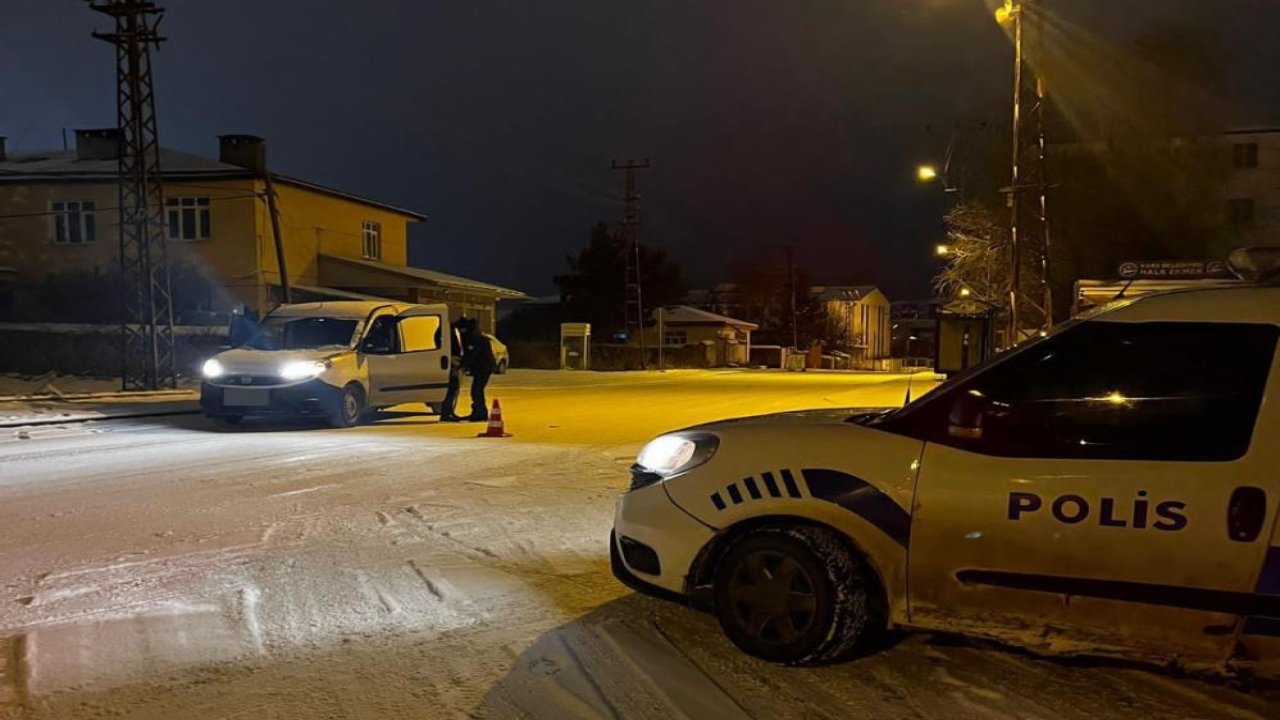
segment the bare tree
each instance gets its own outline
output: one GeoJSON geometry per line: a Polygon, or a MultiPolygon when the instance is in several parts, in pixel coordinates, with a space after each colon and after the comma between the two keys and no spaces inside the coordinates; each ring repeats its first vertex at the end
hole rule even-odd
{"type": "Polygon", "coordinates": [[[975,202],[957,205],[944,217],[948,228],[946,254],[947,262],[935,277],[933,282],[935,291],[942,297],[955,299],[966,298],[1001,310],[1007,306],[1010,287],[1010,236],[1007,226],[988,208],[975,202]]]}

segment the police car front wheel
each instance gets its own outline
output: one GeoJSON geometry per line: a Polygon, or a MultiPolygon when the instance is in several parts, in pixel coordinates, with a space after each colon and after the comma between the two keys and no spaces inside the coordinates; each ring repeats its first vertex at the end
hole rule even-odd
{"type": "Polygon", "coordinates": [[[761,527],[741,537],[729,547],[718,566],[714,582],[715,608],[722,628],[731,641],[746,653],[768,661],[792,664],[814,664],[838,660],[850,654],[854,648],[871,640],[885,625],[883,597],[873,573],[852,554],[836,533],[823,527],[761,527]]]}

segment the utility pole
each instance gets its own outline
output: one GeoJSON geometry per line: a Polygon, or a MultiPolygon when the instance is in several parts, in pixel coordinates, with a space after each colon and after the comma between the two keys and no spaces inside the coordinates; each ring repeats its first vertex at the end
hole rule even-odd
{"type": "Polygon", "coordinates": [[[611,169],[624,171],[624,217],[623,222],[626,290],[624,314],[626,329],[634,328],[639,337],[640,359],[640,369],[647,369],[647,348],[644,333],[644,311],[641,278],[642,272],[639,236],[640,224],[640,196],[636,188],[636,171],[651,168],[649,159],[623,161],[613,160],[611,169]]]}
{"type": "Polygon", "coordinates": [[[283,304],[287,305],[292,303],[291,283],[286,264],[286,257],[276,196],[270,171],[264,166],[262,174],[266,196],[266,200],[272,228],[274,244],[280,278],[280,284],[283,304]]]}
{"type": "Polygon", "coordinates": [[[793,342],[792,347],[799,352],[798,341],[798,317],[796,291],[796,273],[794,259],[794,249],[788,245],[787,252],[788,278],[789,298],[789,308],[791,317],[792,335],[793,342]]]}
{"type": "Polygon", "coordinates": [[[1047,330],[1052,324],[1052,295],[1050,277],[1050,237],[1048,215],[1047,145],[1044,116],[1046,92],[1042,74],[1035,68],[1027,48],[1027,12],[1036,12],[1036,39],[1043,57],[1044,19],[1041,0],[1007,0],[1001,17],[1011,21],[1015,56],[1014,79],[1011,184],[1009,190],[1011,241],[1010,253],[1011,273],[1009,333],[1007,344],[1012,347],[1020,341],[1024,330],[1024,314],[1032,330],[1047,330]],[[1035,271],[1031,277],[1024,277],[1023,265],[1028,256],[1035,271]]]}
{"type": "Polygon", "coordinates": [[[176,377],[171,289],[166,252],[165,212],[150,51],[165,39],[155,32],[164,10],[149,0],[90,0],[89,7],[114,19],[114,32],[93,32],[93,37],[115,45],[117,53],[117,106],[120,141],[118,160],[118,189],[122,315],[122,390],[145,390],[176,386],[176,377]]]}

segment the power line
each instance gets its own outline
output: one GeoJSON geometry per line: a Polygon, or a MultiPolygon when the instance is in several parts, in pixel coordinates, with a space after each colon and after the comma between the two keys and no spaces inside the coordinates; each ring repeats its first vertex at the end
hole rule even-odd
{"type": "Polygon", "coordinates": [[[649,159],[613,161],[611,169],[624,171],[624,218],[622,223],[625,242],[624,252],[625,266],[625,289],[624,322],[627,329],[634,327],[639,337],[640,366],[643,371],[647,365],[647,350],[644,332],[644,312],[642,288],[642,270],[639,238],[640,216],[640,196],[636,187],[636,171],[651,168],[649,159]]]}
{"type": "Polygon", "coordinates": [[[166,253],[165,208],[150,50],[164,40],[156,31],[164,10],[149,0],[90,0],[89,8],[113,19],[114,32],[93,32],[93,37],[110,43],[116,48],[117,110],[118,173],[121,287],[122,291],[122,388],[143,390],[177,386],[171,287],[166,253]]]}

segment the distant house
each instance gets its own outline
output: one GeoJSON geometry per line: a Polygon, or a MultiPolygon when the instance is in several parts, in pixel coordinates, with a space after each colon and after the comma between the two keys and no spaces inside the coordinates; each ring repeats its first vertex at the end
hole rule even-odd
{"type": "Polygon", "coordinates": [[[832,286],[814,287],[813,292],[822,305],[826,316],[827,337],[833,339],[837,346],[852,354],[852,362],[855,367],[877,368],[892,356],[891,308],[888,298],[875,286],[861,286],[832,286]]]}
{"type": "Polygon", "coordinates": [[[714,366],[746,365],[750,356],[751,334],[759,327],[755,324],[685,305],[662,308],[660,322],[656,315],[653,325],[645,329],[644,337],[647,347],[656,347],[659,343],[668,348],[678,348],[700,345],[706,348],[708,364],[714,366]]]}
{"type": "MultiPolygon", "coordinates": [[[[87,282],[112,276],[118,267],[117,186],[118,130],[77,130],[75,149],[64,151],[7,153],[0,139],[0,319],[40,313],[38,287],[61,277],[87,282]]],[[[407,266],[407,225],[426,219],[419,212],[293,177],[271,173],[279,210],[287,270],[295,301],[353,298],[448,303],[457,313],[475,317],[492,332],[498,300],[523,296],[520,292],[473,279],[407,266]]],[[[265,191],[265,146],[261,138],[244,135],[221,136],[218,161],[168,149],[161,150],[168,256],[174,271],[175,296],[195,307],[176,308],[218,315],[242,304],[262,314],[281,302],[281,278],[265,191]]]]}
{"type": "MultiPolygon", "coordinates": [[[[857,286],[815,286],[810,289],[812,298],[821,305],[828,349],[849,354],[849,365],[857,368],[872,369],[882,367],[892,355],[892,340],[890,302],[875,285],[857,286]]],[[[704,310],[726,316],[746,314],[746,308],[738,285],[723,282],[708,289],[690,291],[689,304],[704,310]]],[[[760,315],[761,323],[772,335],[790,336],[790,310],[777,303],[767,307],[755,308],[753,315],[760,315]]]]}

